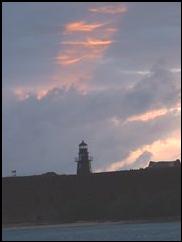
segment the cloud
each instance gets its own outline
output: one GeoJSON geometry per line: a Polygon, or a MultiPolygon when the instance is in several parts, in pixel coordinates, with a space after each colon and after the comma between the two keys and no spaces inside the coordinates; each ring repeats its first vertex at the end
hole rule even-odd
{"type": "Polygon", "coordinates": [[[118,6],[119,5],[115,6],[111,5],[110,6],[106,6],[95,8],[90,8],[89,11],[94,13],[109,14],[119,14],[124,13],[128,10],[127,9],[126,7],[122,5],[118,6]]]}
{"type": "Polygon", "coordinates": [[[177,132],[172,132],[170,136],[166,138],[157,140],[148,145],[144,145],[141,147],[131,152],[130,153],[126,159],[122,159],[121,161],[114,162],[106,167],[105,169],[106,171],[110,171],[124,169],[133,169],[144,168],[148,166],[149,162],[151,159],[157,161],[175,160],[180,158],[181,157],[181,153],[180,149],[181,143],[180,130],[175,131],[177,132]]]}
{"type": "Polygon", "coordinates": [[[109,45],[113,42],[111,40],[99,39],[88,39],[85,41],[65,41],[61,42],[61,44],[66,45],[73,45],[80,46],[89,47],[102,46],[109,45]]]}
{"type": "Polygon", "coordinates": [[[179,7],[174,4],[165,4],[165,12],[163,4],[127,3],[127,14],[122,14],[125,10],[122,4],[114,4],[81,3],[79,9],[75,3],[68,5],[63,3],[35,6],[32,2],[31,6],[14,5],[6,9],[3,28],[3,174],[10,174],[11,170],[16,169],[18,175],[36,174],[48,171],[55,171],[59,173],[75,173],[77,168],[73,158],[77,155],[79,141],[84,139],[88,142],[90,154],[94,156],[93,169],[103,171],[109,169],[128,169],[145,165],[143,161],[148,160],[152,152],[152,159],[177,159],[180,153],[180,109],[181,94],[179,46],[180,33],[179,7]],[[160,58],[167,60],[169,67],[164,67],[160,63],[151,68],[160,58]]]}
{"type": "Polygon", "coordinates": [[[84,21],[79,21],[75,22],[72,22],[65,25],[65,31],[68,32],[91,32],[98,28],[102,27],[105,24],[97,23],[87,23],[84,21]]]}
{"type": "Polygon", "coordinates": [[[152,153],[146,150],[142,149],[138,149],[134,151],[127,157],[127,158],[121,161],[115,162],[110,165],[106,168],[106,171],[114,171],[119,170],[123,168],[128,169],[135,169],[142,168],[146,167],[148,163],[153,155],[152,153]]]}
{"type": "Polygon", "coordinates": [[[140,115],[132,116],[127,119],[127,121],[138,121],[136,120],[147,121],[152,119],[156,119],[154,118],[159,117],[166,114],[169,111],[166,109],[156,109],[158,110],[153,110],[142,114],[140,115]]]}
{"type": "Polygon", "coordinates": [[[134,169],[135,167],[138,168],[140,167],[141,168],[147,167],[145,166],[148,165],[148,161],[152,158],[153,154],[152,153],[148,151],[145,151],[140,155],[139,156],[133,163],[135,165],[130,168],[134,169]]]}
{"type": "MultiPolygon", "coordinates": [[[[76,64],[82,62],[86,63],[91,60],[93,61],[93,62],[102,57],[103,53],[109,46],[114,41],[107,39],[103,39],[89,38],[83,41],[64,41],[60,43],[65,46],[66,46],[66,49],[58,54],[59,55],[55,58],[57,63],[61,65],[69,65],[76,64]]],[[[87,65],[87,69],[90,69],[89,65],[88,67],[87,65]]],[[[84,75],[84,70],[82,70],[83,72],[83,77],[84,75]]],[[[76,71],[74,69],[74,71],[76,75],[76,71]]]]}
{"type": "Polygon", "coordinates": [[[121,70],[121,74],[122,73],[129,75],[137,75],[135,74],[139,75],[143,75],[141,76],[145,75],[144,76],[152,73],[149,72],[151,71],[145,70],[136,70],[138,71],[134,70],[121,70]]]}
{"type": "Polygon", "coordinates": [[[130,88],[128,92],[125,96],[123,100],[123,104],[126,105],[126,109],[128,108],[127,112],[133,112],[132,116],[133,114],[134,116],[135,109],[137,113],[139,109],[143,112],[148,111],[152,109],[154,109],[154,107],[159,109],[163,107],[171,107],[175,104],[179,103],[181,98],[180,91],[180,87],[178,81],[172,73],[168,70],[162,67],[157,67],[154,69],[153,67],[152,74],[149,76],[145,77],[138,82],[131,88],[130,88]],[[129,101],[129,105],[127,105],[128,100],[129,101]]]}
{"type": "Polygon", "coordinates": [[[14,92],[14,94],[18,99],[23,101],[24,100],[30,97],[30,95],[28,91],[21,87],[16,87],[13,92],[14,92]]]}
{"type": "MultiPolygon", "coordinates": [[[[85,83],[88,81],[88,77],[92,77],[95,68],[99,59],[102,59],[106,51],[113,42],[112,37],[113,31],[107,31],[106,37],[102,37],[97,33],[93,35],[91,32],[88,37],[82,36],[68,36],[61,42],[61,49],[55,58],[56,63],[62,67],[66,67],[66,69],[62,70],[60,76],[64,76],[68,81],[66,86],[68,87],[70,82],[79,90],[81,90],[84,84],[85,88],[86,87],[85,91],[88,90],[89,84],[85,83]],[[71,77],[70,73],[72,73],[73,78],[71,81],[71,77]]],[[[59,72],[55,75],[59,76],[59,72]]],[[[62,82],[61,80],[56,83],[62,82]]]]}
{"type": "Polygon", "coordinates": [[[109,40],[99,39],[88,39],[87,44],[88,42],[88,46],[100,46],[105,45],[109,45],[114,41],[109,40]]]}
{"type": "Polygon", "coordinates": [[[3,141],[4,153],[3,160],[9,164],[9,169],[5,163],[3,173],[7,174],[12,169],[17,169],[18,174],[25,174],[27,169],[33,173],[40,173],[44,171],[53,170],[59,173],[71,173],[76,172],[73,159],[78,151],[77,145],[81,139],[85,139],[88,143],[90,153],[94,156],[93,167],[93,171],[98,171],[122,169],[127,169],[140,166],[135,161],[145,152],[149,152],[153,154],[153,158],[158,159],[176,158],[180,151],[180,137],[176,135],[180,130],[180,111],[178,91],[180,87],[176,85],[172,74],[163,70],[159,72],[159,68],[157,68],[155,73],[149,79],[143,78],[132,88],[104,90],[105,91],[93,90],[84,95],[79,92],[72,86],[68,90],[56,88],[51,90],[39,100],[33,94],[26,99],[18,102],[15,100],[3,110],[3,128],[4,132],[3,141]],[[151,92],[152,97],[147,104],[143,102],[143,96],[151,92]],[[160,88],[164,79],[166,84],[164,94],[162,94],[160,88]],[[156,92],[160,91],[153,96],[153,88],[156,92]],[[163,109],[169,111],[160,113],[163,109]],[[173,96],[174,98],[169,98],[169,94],[173,96]],[[165,101],[168,95],[169,100],[165,101]],[[112,121],[115,116],[115,123],[112,121]],[[156,77],[158,82],[154,80],[156,77]],[[138,93],[142,93],[141,97],[138,93]]]}
{"type": "MultiPolygon", "coordinates": [[[[102,60],[108,49],[115,43],[114,36],[118,29],[117,25],[118,21],[115,16],[111,15],[106,19],[99,15],[96,22],[94,15],[93,17],[91,14],[83,20],[78,20],[66,23],[64,26],[64,30],[62,34],[62,38],[60,44],[60,48],[57,54],[54,59],[56,64],[60,66],[60,72],[55,73],[55,75],[60,76],[63,80],[62,75],[64,75],[65,79],[68,79],[68,86],[64,81],[66,88],[70,88],[70,82],[79,90],[81,90],[84,84],[84,92],[88,91],[90,87],[90,82],[98,65],[98,62],[102,60]],[[71,80],[70,73],[73,73],[74,78],[71,80]]],[[[110,6],[105,9],[108,12],[114,12],[114,7],[110,6]]],[[[56,83],[63,83],[63,81],[61,80],[56,83]]]]}
{"type": "Polygon", "coordinates": [[[171,72],[177,73],[181,73],[181,68],[173,68],[172,67],[171,72]]]}
{"type": "Polygon", "coordinates": [[[61,64],[62,65],[68,65],[77,63],[81,61],[85,56],[84,56],[77,58],[71,58],[71,56],[67,55],[69,56],[63,55],[58,56],[56,57],[57,63],[61,64]]]}

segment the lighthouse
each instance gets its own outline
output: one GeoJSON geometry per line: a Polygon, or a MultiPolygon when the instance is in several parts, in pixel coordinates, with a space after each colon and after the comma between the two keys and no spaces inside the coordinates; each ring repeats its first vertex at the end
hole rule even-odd
{"type": "Polygon", "coordinates": [[[91,156],[89,156],[88,147],[86,143],[82,140],[82,141],[79,145],[79,151],[78,156],[75,160],[77,163],[77,175],[86,175],[91,174],[91,161],[93,160],[91,156]]]}

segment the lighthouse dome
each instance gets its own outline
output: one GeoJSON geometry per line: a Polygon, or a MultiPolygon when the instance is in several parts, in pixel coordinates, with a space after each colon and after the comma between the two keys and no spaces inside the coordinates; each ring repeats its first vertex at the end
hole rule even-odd
{"type": "Polygon", "coordinates": [[[78,145],[81,146],[87,146],[87,145],[84,141],[83,139],[82,142],[78,145]]]}

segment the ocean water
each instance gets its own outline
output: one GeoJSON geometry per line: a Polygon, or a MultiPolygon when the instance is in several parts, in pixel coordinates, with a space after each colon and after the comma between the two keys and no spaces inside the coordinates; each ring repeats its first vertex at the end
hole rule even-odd
{"type": "Polygon", "coordinates": [[[3,241],[181,241],[181,222],[152,223],[135,223],[131,224],[115,223],[110,223],[89,224],[81,225],[57,225],[48,227],[48,226],[43,227],[25,228],[7,229],[3,229],[2,237],[3,241]]]}

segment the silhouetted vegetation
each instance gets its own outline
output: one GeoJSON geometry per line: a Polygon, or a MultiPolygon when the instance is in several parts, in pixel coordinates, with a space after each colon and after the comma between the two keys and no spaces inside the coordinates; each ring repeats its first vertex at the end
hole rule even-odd
{"type": "Polygon", "coordinates": [[[92,174],[84,177],[73,175],[56,175],[52,176],[46,175],[41,176],[17,177],[3,178],[3,224],[18,223],[33,223],[37,224],[44,223],[56,223],[82,221],[93,221],[139,219],[163,218],[180,216],[181,212],[181,168],[164,168],[166,169],[126,171],[92,174]]]}

